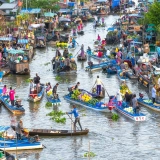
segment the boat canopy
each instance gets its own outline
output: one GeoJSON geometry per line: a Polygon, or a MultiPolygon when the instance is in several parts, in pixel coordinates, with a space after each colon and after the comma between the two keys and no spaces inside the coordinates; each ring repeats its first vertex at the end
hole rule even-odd
{"type": "Polygon", "coordinates": [[[31,27],[34,28],[44,27],[46,25],[42,23],[43,24],[31,24],[31,27]]]}
{"type": "Polygon", "coordinates": [[[70,13],[71,12],[70,9],[61,9],[57,12],[60,13],[70,13]]]}
{"type": "Polygon", "coordinates": [[[10,127],[8,126],[0,126],[0,132],[4,132],[8,130],[10,127]]]}
{"type": "Polygon", "coordinates": [[[55,13],[47,12],[46,12],[44,14],[45,17],[53,17],[58,14],[55,13]]]}
{"type": "Polygon", "coordinates": [[[18,44],[27,44],[28,42],[28,40],[26,39],[18,39],[18,44]]]}
{"type": "Polygon", "coordinates": [[[44,40],[46,38],[43,36],[37,36],[36,38],[39,40],[44,40]]]}
{"type": "Polygon", "coordinates": [[[22,50],[10,50],[7,52],[13,55],[18,54],[22,54],[26,53],[22,50]]]}
{"type": "Polygon", "coordinates": [[[109,0],[99,0],[95,3],[105,3],[109,0]]]}
{"type": "Polygon", "coordinates": [[[59,22],[71,22],[71,20],[67,18],[60,17],[59,20],[59,22]]]}
{"type": "Polygon", "coordinates": [[[23,13],[36,14],[41,12],[41,9],[39,8],[35,8],[31,9],[33,8],[30,8],[26,9],[22,9],[20,13],[22,14],[23,13]]]}
{"type": "Polygon", "coordinates": [[[111,27],[106,30],[108,31],[113,31],[118,30],[116,28],[112,27],[111,27]]]}
{"type": "Polygon", "coordinates": [[[11,41],[13,39],[10,37],[0,37],[0,41],[11,41]]]}

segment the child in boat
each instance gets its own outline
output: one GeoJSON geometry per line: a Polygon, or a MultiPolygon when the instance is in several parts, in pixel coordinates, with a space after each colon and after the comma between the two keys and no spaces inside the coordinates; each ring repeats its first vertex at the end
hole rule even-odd
{"type": "Polygon", "coordinates": [[[2,90],[2,92],[3,96],[7,96],[8,94],[7,86],[5,84],[2,90]]]}

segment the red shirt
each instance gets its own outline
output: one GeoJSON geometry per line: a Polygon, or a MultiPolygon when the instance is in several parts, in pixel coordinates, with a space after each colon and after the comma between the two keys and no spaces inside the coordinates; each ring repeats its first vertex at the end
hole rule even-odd
{"type": "Polygon", "coordinates": [[[9,94],[10,98],[10,100],[14,100],[15,91],[14,90],[10,90],[9,94]]]}
{"type": "Polygon", "coordinates": [[[98,53],[98,57],[102,57],[102,52],[100,50],[98,53]]]}

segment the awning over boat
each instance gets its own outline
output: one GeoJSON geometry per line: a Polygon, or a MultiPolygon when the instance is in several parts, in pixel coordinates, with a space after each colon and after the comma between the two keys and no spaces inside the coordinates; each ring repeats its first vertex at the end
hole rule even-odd
{"type": "Polygon", "coordinates": [[[0,41],[11,41],[12,39],[13,38],[7,37],[0,37],[0,41]]]}
{"type": "Polygon", "coordinates": [[[74,7],[75,3],[76,2],[68,2],[68,6],[70,7],[74,7]]]}
{"type": "Polygon", "coordinates": [[[35,37],[40,40],[44,40],[46,38],[43,36],[37,36],[39,37],[35,37]]]}
{"type": "Polygon", "coordinates": [[[33,8],[30,8],[26,9],[22,9],[20,13],[27,13],[32,14],[36,14],[41,12],[41,9],[39,8],[35,8],[31,9],[33,8]]]}
{"type": "Polygon", "coordinates": [[[37,28],[45,26],[45,24],[41,23],[43,24],[31,24],[32,29],[33,28],[37,28]]]}
{"type": "Polygon", "coordinates": [[[106,0],[99,0],[95,3],[106,3],[108,1],[106,0]]]}
{"type": "Polygon", "coordinates": [[[71,12],[70,9],[61,9],[57,12],[60,13],[70,13],[71,12]]]}
{"type": "Polygon", "coordinates": [[[26,53],[22,50],[10,50],[7,52],[13,55],[18,54],[22,54],[26,53]]]}
{"type": "Polygon", "coordinates": [[[0,132],[8,131],[7,130],[11,127],[7,126],[0,126],[0,132]]]}
{"type": "Polygon", "coordinates": [[[47,12],[43,14],[45,15],[43,16],[48,17],[53,17],[58,14],[55,13],[47,12]]]}
{"type": "Polygon", "coordinates": [[[26,39],[18,39],[18,44],[27,44],[28,42],[28,40],[26,39]]]}
{"type": "Polygon", "coordinates": [[[59,20],[59,22],[71,22],[71,20],[67,18],[60,17],[59,20]]]}

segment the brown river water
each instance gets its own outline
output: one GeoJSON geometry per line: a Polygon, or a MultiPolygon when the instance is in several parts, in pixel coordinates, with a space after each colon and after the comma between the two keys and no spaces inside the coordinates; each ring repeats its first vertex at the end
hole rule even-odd
{"type": "MultiPolygon", "coordinates": [[[[84,111],[79,113],[87,115],[81,117],[81,123],[83,128],[88,128],[90,131],[87,136],[71,137],[57,137],[53,138],[49,137],[40,137],[42,144],[47,147],[42,150],[24,151],[18,152],[18,158],[25,158],[28,160],[78,160],[87,159],[83,157],[84,153],[88,151],[90,141],[90,150],[97,155],[92,160],[159,160],[160,150],[159,146],[160,138],[159,140],[160,132],[160,114],[157,113],[142,107],[141,110],[147,116],[147,120],[144,122],[134,122],[120,115],[120,119],[116,122],[111,120],[111,113],[102,113],[88,109],[82,110],[84,111]]],[[[30,76],[23,76],[11,75],[3,79],[3,84],[7,84],[9,86],[16,87],[16,93],[22,101],[23,104],[26,111],[21,117],[17,117],[17,119],[22,118],[25,128],[38,128],[71,129],[71,122],[67,115],[65,116],[67,119],[66,124],[58,124],[51,120],[46,114],[53,110],[45,108],[45,104],[47,101],[45,95],[41,101],[37,103],[31,103],[27,101],[29,89],[29,84],[24,81],[30,77],[34,77],[37,72],[41,78],[41,83],[51,82],[52,86],[58,82],[55,80],[56,74],[53,73],[51,64],[45,65],[46,63],[50,62],[55,53],[54,48],[48,46],[45,50],[36,50],[36,53],[33,59],[30,63],[30,67],[31,71],[30,76]]],[[[58,110],[67,111],[71,111],[72,107],[63,98],[64,95],[68,93],[67,88],[69,86],[75,85],[78,81],[81,83],[79,87],[90,91],[95,81],[97,75],[99,75],[110,95],[114,95],[119,88],[120,81],[118,79],[116,75],[110,76],[109,77],[101,72],[96,72],[92,74],[85,71],[85,66],[87,66],[87,62],[77,62],[78,68],[77,75],[71,76],[63,77],[64,81],[59,83],[58,92],[62,103],[58,110]]],[[[93,30],[93,24],[88,22],[84,28],[85,35],[77,37],[76,41],[80,44],[76,49],[73,53],[75,55],[80,48],[80,45],[84,44],[85,51],[89,45],[93,49],[93,43],[99,33],[103,39],[106,35],[106,29],[99,28],[97,31],[93,30]]],[[[149,91],[135,81],[129,80],[127,83],[130,89],[137,94],[142,91],[146,96],[149,91]]],[[[2,106],[0,110],[0,125],[9,125],[10,121],[9,116],[12,114],[2,106]]],[[[104,19],[108,28],[118,17],[116,16],[109,16],[104,19]]],[[[108,102],[107,94],[106,97],[103,101],[108,102]]],[[[79,111],[85,108],[78,106],[79,111]]],[[[94,62],[98,62],[95,59],[94,62]]]]}

